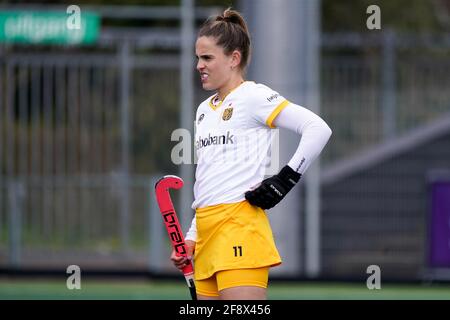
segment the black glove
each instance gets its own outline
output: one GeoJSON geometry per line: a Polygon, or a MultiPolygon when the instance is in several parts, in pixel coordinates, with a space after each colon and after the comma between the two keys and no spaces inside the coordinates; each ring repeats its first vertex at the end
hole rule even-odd
{"type": "Polygon", "coordinates": [[[248,191],[245,193],[245,197],[249,202],[251,204],[259,207],[263,209],[269,209],[278,204],[295,185],[301,177],[301,174],[294,171],[293,169],[286,165],[278,174],[266,179],[262,181],[261,185],[254,190],[248,191]]]}

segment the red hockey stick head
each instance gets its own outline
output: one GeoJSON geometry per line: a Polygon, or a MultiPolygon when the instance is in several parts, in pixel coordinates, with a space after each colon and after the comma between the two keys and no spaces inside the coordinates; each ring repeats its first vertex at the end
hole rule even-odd
{"type": "MultiPolygon", "coordinates": [[[[183,184],[183,180],[179,177],[174,175],[166,175],[160,179],[156,182],[155,187],[156,199],[159,206],[160,210],[163,215],[169,211],[170,211],[175,213],[175,210],[169,193],[170,189],[178,189],[182,188],[183,184]]],[[[176,218],[176,213],[174,217],[176,218]]],[[[178,218],[177,221],[178,223],[178,218]]]]}
{"type": "Polygon", "coordinates": [[[171,189],[178,189],[182,188],[184,183],[182,179],[180,177],[173,175],[166,175],[157,181],[155,185],[155,189],[157,190],[160,188],[162,188],[166,190],[171,189]]]}

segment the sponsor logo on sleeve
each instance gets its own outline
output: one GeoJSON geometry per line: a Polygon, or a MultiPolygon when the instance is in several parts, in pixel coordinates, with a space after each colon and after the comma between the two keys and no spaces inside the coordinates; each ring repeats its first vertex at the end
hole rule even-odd
{"type": "Polygon", "coordinates": [[[272,101],[277,99],[279,96],[279,94],[277,93],[275,93],[265,99],[269,100],[268,101],[268,102],[272,102],[272,101]]]}

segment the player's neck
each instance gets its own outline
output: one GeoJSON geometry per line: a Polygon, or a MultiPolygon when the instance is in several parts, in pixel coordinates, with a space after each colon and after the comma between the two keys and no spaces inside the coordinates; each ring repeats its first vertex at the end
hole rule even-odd
{"type": "Polygon", "coordinates": [[[242,77],[242,75],[231,80],[223,87],[218,90],[218,95],[219,101],[223,101],[228,94],[235,89],[241,85],[244,81],[244,80],[242,77]]]}

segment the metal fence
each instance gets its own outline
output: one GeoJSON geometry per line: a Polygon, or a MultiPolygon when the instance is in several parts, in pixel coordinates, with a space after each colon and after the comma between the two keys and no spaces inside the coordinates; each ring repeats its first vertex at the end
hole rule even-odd
{"type": "MultiPolygon", "coordinates": [[[[2,251],[8,251],[9,257],[1,262],[14,266],[24,266],[51,262],[44,251],[69,253],[73,250],[97,250],[125,252],[136,246],[142,248],[147,244],[146,237],[147,231],[145,221],[150,193],[150,179],[145,176],[130,177],[130,159],[133,145],[143,143],[151,150],[151,141],[141,135],[148,135],[140,125],[139,121],[133,121],[134,127],[129,125],[131,93],[144,109],[149,105],[141,98],[157,100],[158,90],[150,94],[138,84],[130,91],[130,82],[136,78],[136,83],[152,85],[144,79],[158,74],[158,69],[142,63],[138,71],[128,66],[130,55],[124,55],[123,47],[118,54],[80,54],[74,53],[52,54],[38,53],[24,54],[13,52],[3,54],[1,64],[3,73],[0,143],[2,154],[0,158],[1,178],[0,219],[1,223],[2,251]],[[132,139],[132,134],[140,138],[132,139]]],[[[173,86],[173,78],[159,75],[159,85],[173,86]]],[[[160,119],[171,117],[165,114],[159,115],[160,119]]],[[[136,117],[143,112],[137,109],[136,117]]],[[[101,266],[101,259],[96,260],[101,266]]]]}
{"type": "MultiPolygon", "coordinates": [[[[154,211],[152,174],[177,170],[170,160],[170,153],[161,152],[170,140],[171,131],[178,126],[179,87],[179,66],[178,55],[169,53],[179,42],[177,31],[104,28],[97,44],[89,47],[45,47],[4,45],[0,47],[0,266],[12,268],[64,268],[72,262],[87,267],[105,269],[149,269],[149,254],[163,249],[165,236],[155,237],[163,226],[159,221],[150,223],[150,217],[158,217],[154,211]],[[158,54],[158,48],[162,48],[163,55],[158,54]]],[[[98,11],[111,18],[142,18],[137,12],[145,12],[154,18],[178,19],[178,9],[159,10],[132,8],[120,14],[108,7],[100,7],[98,11]]],[[[199,15],[202,19],[210,12],[204,9],[199,15]]]]}
{"type": "Polygon", "coordinates": [[[339,160],[350,157],[367,148],[405,134],[417,127],[437,119],[443,114],[450,111],[449,77],[450,67],[450,35],[430,36],[424,37],[401,34],[396,34],[391,31],[370,37],[358,34],[328,34],[323,37],[323,45],[324,55],[322,59],[321,108],[323,117],[329,122],[334,132],[331,142],[327,147],[323,155],[325,164],[330,165],[339,160]]]}
{"type": "MultiPolygon", "coordinates": [[[[83,50],[76,48],[56,48],[2,47],[0,53],[0,267],[31,268],[54,268],[65,267],[75,260],[85,266],[104,269],[149,268],[154,271],[168,270],[167,252],[160,224],[151,220],[155,206],[152,196],[154,174],[161,172],[178,172],[170,160],[170,133],[178,126],[179,94],[179,60],[177,31],[163,30],[133,31],[132,41],[119,29],[103,30],[101,41],[94,47],[83,50]]],[[[337,161],[361,150],[409,131],[419,125],[431,121],[450,110],[450,66],[448,36],[432,42],[420,41],[413,44],[409,38],[397,36],[366,38],[361,35],[324,35],[321,73],[322,115],[333,129],[334,134],[323,155],[325,166],[332,166],[337,161]],[[415,45],[421,45],[420,54],[415,45]]],[[[197,88],[195,100],[200,101],[206,95],[197,88]]]]}

